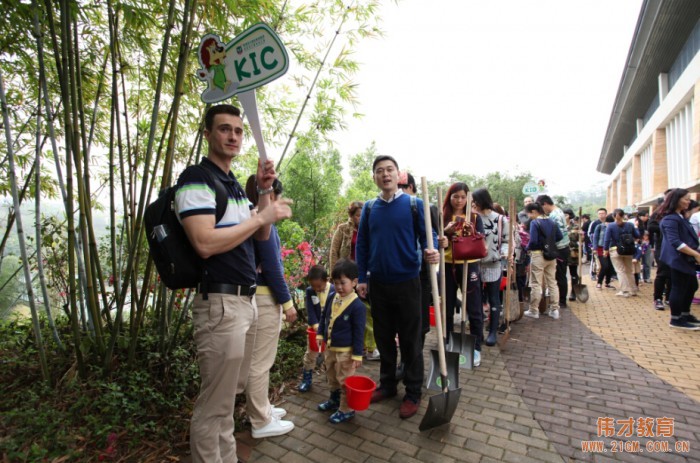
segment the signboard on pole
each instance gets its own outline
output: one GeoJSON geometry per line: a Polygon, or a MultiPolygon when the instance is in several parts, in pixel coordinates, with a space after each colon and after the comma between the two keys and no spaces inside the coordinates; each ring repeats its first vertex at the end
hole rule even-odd
{"type": "Polygon", "coordinates": [[[202,38],[198,51],[199,62],[202,68],[197,71],[197,77],[202,81],[207,83],[207,88],[200,96],[205,103],[216,103],[237,95],[247,117],[258,149],[260,159],[264,163],[267,159],[257,108],[255,89],[264,85],[284,75],[290,66],[287,52],[281,40],[269,26],[259,23],[244,31],[231,41],[225,44],[218,35],[209,33],[202,38]]]}

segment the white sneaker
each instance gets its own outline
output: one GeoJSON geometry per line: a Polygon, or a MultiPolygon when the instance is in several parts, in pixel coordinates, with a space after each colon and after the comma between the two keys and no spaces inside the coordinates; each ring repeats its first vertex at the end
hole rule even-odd
{"type": "Polygon", "coordinates": [[[372,353],[368,353],[366,357],[367,360],[370,361],[379,361],[380,359],[380,354],[377,348],[372,353]]]}
{"type": "Polygon", "coordinates": [[[481,362],[481,356],[480,351],[476,350],[474,350],[473,361],[473,366],[476,367],[480,366],[481,362]]]}
{"type": "Polygon", "coordinates": [[[273,415],[269,424],[259,429],[252,429],[252,437],[256,439],[261,439],[261,438],[278,436],[286,434],[292,431],[295,427],[293,422],[289,421],[281,420],[273,415]]]}
{"type": "Polygon", "coordinates": [[[461,323],[462,320],[461,313],[456,313],[454,316],[454,324],[458,324],[461,323]]]}
{"type": "Polygon", "coordinates": [[[615,296],[623,297],[627,298],[630,297],[629,293],[627,292],[620,291],[616,293],[615,296]]]}
{"type": "Polygon", "coordinates": [[[557,309],[552,309],[547,313],[552,319],[557,320],[559,319],[559,310],[557,309]]]}
{"type": "Polygon", "coordinates": [[[279,419],[283,418],[287,413],[285,409],[276,407],[272,407],[271,415],[276,418],[279,419]]]}
{"type": "Polygon", "coordinates": [[[528,310],[524,312],[524,315],[531,318],[538,319],[539,317],[539,311],[528,309],[528,310]]]}

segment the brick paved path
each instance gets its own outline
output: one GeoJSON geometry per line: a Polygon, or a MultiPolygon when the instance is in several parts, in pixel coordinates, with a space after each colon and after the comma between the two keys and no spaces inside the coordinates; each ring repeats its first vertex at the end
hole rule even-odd
{"type": "MultiPolygon", "coordinates": [[[[318,463],[351,462],[490,462],[649,461],[675,462],[700,461],[700,333],[679,333],[668,328],[669,311],[655,312],[651,306],[651,285],[642,286],[642,297],[625,299],[614,297],[614,291],[598,291],[589,283],[591,298],[587,304],[572,303],[557,322],[546,317],[537,320],[525,319],[515,324],[508,344],[503,349],[483,347],[482,366],[470,372],[462,370],[460,378],[462,393],[459,407],[449,425],[424,433],[417,431],[431,392],[427,392],[417,416],[405,421],[398,418],[399,398],[375,404],[348,423],[334,426],[327,422],[327,414],[316,411],[316,405],[327,398],[328,390],[322,375],[316,375],[312,392],[306,394],[288,393],[283,404],[297,428],[289,435],[261,440],[252,440],[248,432],[237,434],[241,457],[251,462],[318,463]],[[637,438],[637,419],[651,417],[656,432],[656,418],[673,418],[672,437],[637,438]],[[599,418],[610,418],[610,430],[616,433],[626,431],[621,420],[633,418],[632,436],[597,437],[599,418]],[[607,452],[583,453],[581,441],[605,441],[607,452]],[[646,452],[646,443],[667,440],[673,453],[646,452]],[[612,453],[612,441],[628,442],[630,453],[612,453]],[[676,441],[688,442],[689,452],[674,452],[676,441]],[[637,441],[642,451],[636,452],[637,441]]],[[[378,378],[378,363],[366,362],[358,373],[378,378]]],[[[427,346],[435,347],[435,334],[431,333],[427,346]]]]}

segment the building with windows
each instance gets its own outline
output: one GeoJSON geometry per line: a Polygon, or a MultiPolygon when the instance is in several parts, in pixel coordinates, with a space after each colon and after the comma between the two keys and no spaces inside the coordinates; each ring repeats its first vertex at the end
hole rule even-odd
{"type": "Polygon", "coordinates": [[[667,188],[681,187],[700,194],[700,53],[700,0],[644,0],[615,101],[596,170],[611,176],[607,189],[607,209],[617,208],[654,206],[667,188]]]}

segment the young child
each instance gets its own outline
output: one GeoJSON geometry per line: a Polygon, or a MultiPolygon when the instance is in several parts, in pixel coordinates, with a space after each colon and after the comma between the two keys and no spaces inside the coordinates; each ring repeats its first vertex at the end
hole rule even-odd
{"type": "Polygon", "coordinates": [[[641,262],[643,258],[642,245],[638,240],[635,244],[635,251],[632,262],[633,267],[633,271],[635,282],[636,287],[638,292],[639,288],[640,278],[642,269],[641,262]]]}
{"type": "Polygon", "coordinates": [[[644,234],[642,238],[641,248],[642,250],[642,271],[643,279],[644,283],[651,283],[651,263],[653,258],[652,255],[652,250],[650,246],[649,236],[650,236],[648,231],[644,231],[644,234]]]}
{"type": "MultiPolygon", "coordinates": [[[[310,285],[306,288],[305,303],[308,314],[308,326],[317,332],[323,307],[325,307],[328,295],[334,291],[333,285],[328,282],[328,274],[324,267],[319,265],[311,267],[306,278],[310,285]]],[[[303,361],[303,365],[302,380],[298,387],[299,392],[306,392],[310,390],[312,386],[312,374],[317,362],[318,352],[312,351],[309,346],[307,341],[307,349],[303,361]]]]}
{"type": "Polygon", "coordinates": [[[342,259],[337,262],[332,271],[335,293],[326,302],[326,306],[322,312],[317,337],[319,344],[325,340],[327,345],[325,356],[328,383],[331,391],[329,400],[318,405],[318,409],[322,411],[335,411],[329,418],[330,422],[336,424],[351,420],[355,415],[355,411],[348,407],[346,392],[344,388],[345,379],[354,375],[356,370],[362,363],[366,317],[366,308],[355,292],[358,281],[358,265],[348,259],[342,259]]]}

